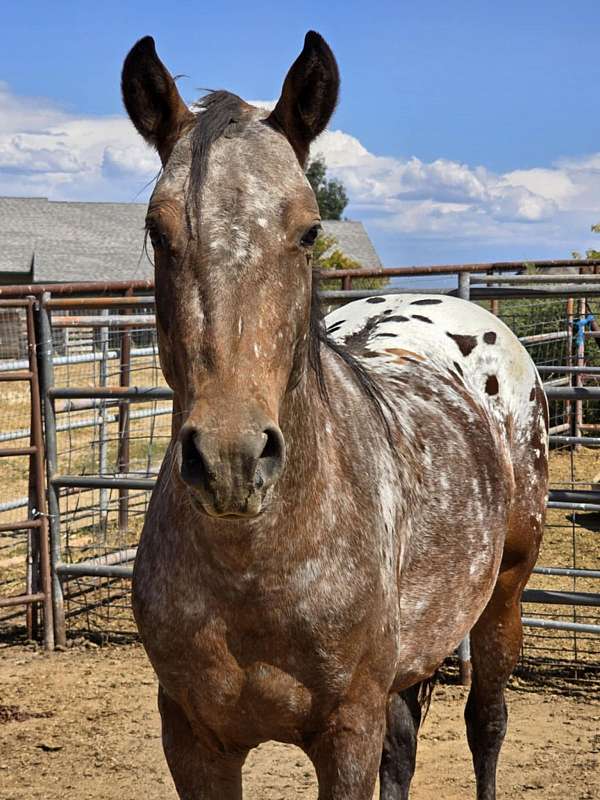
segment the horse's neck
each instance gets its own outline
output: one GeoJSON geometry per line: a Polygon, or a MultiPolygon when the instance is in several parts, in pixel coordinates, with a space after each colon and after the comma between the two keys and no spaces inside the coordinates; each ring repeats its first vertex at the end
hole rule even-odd
{"type": "Polygon", "coordinates": [[[303,382],[286,397],[282,405],[280,422],[288,447],[287,480],[281,482],[281,490],[294,496],[319,496],[325,486],[336,486],[345,494],[353,476],[347,472],[351,461],[359,471],[375,454],[391,455],[387,433],[381,417],[348,366],[333,350],[323,347],[322,360],[323,382],[326,388],[325,397],[314,370],[307,367],[303,382]]]}

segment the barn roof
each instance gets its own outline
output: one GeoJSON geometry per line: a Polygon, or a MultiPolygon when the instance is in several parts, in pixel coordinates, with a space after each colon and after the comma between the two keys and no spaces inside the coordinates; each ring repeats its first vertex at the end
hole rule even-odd
{"type": "MultiPolygon", "coordinates": [[[[0,282],[8,283],[25,281],[35,283],[68,282],[98,280],[134,280],[151,278],[153,274],[152,266],[143,250],[146,203],[122,203],[68,202],[50,201],[44,198],[22,198],[0,197],[0,282]]],[[[355,221],[327,221],[323,223],[325,233],[335,238],[342,252],[365,267],[373,268],[380,267],[381,263],[362,223],[355,221]]]]}
{"type": "Polygon", "coordinates": [[[332,246],[339,250],[347,256],[357,262],[364,268],[374,269],[382,267],[380,259],[361,221],[345,220],[340,221],[328,220],[323,220],[322,225],[325,234],[336,239],[336,244],[332,246]]]}

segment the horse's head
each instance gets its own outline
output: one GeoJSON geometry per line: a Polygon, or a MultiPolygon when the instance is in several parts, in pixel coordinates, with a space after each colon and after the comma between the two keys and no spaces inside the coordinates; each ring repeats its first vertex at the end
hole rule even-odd
{"type": "Polygon", "coordinates": [[[260,512],[266,492],[280,477],[285,463],[285,442],[278,424],[283,395],[304,378],[310,344],[311,248],[318,232],[319,210],[303,169],[310,143],[324,129],[336,105],[339,83],[337,66],[331,50],[318,34],[309,32],[303,50],[284,80],[281,96],[272,114],[252,106],[226,91],[209,94],[192,114],[181,98],[170,74],[159,59],[150,36],[138,41],[125,60],[122,77],[123,100],[136,129],[159,153],[163,168],[149,204],[146,226],[154,250],[157,318],[161,364],[169,385],[173,388],[182,423],[179,431],[180,473],[207,513],[216,516],[254,516],[260,512]]]}

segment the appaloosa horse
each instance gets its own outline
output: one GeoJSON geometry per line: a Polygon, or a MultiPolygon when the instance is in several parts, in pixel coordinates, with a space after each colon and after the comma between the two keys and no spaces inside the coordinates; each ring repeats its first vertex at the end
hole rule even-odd
{"type": "Polygon", "coordinates": [[[164,749],[180,797],[190,800],[230,800],[241,797],[241,769],[248,750],[269,739],[297,744],[315,765],[321,800],[368,800],[380,768],[382,799],[406,798],[414,768],[420,685],[471,630],[474,675],[465,715],[480,800],[494,799],[496,762],[507,723],[503,690],[518,655],[521,638],[519,599],[539,550],[547,482],[546,403],[536,369],[510,329],[480,307],[446,296],[384,295],[345,305],[321,323],[312,282],[311,248],[319,229],[319,211],[303,169],[311,141],[325,128],[337,101],[339,78],[334,56],[320,35],[310,31],[271,114],[227,92],[214,92],[190,112],[148,36],[137,43],[125,60],[122,79],[124,102],[135,127],[159,152],[163,168],[149,204],[146,227],[155,253],[157,318],[162,368],[175,396],[172,439],[149,508],[135,565],[133,600],[138,628],[158,678],[164,749]]]}

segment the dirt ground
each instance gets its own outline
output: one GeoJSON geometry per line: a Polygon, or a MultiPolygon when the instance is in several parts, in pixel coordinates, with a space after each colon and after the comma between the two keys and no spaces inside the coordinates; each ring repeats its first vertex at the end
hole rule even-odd
{"type": "MultiPolygon", "coordinates": [[[[121,800],[177,800],[161,751],[159,719],[155,701],[156,681],[140,645],[110,645],[98,648],[87,642],[50,656],[33,646],[0,646],[0,799],[5,800],[121,800]]],[[[510,723],[499,770],[499,800],[524,796],[536,800],[589,800],[600,797],[600,702],[583,689],[569,695],[552,693],[518,682],[508,693],[510,723]]],[[[466,690],[458,686],[440,685],[436,688],[431,710],[421,732],[417,771],[411,797],[415,800],[463,800],[474,795],[470,758],[464,737],[462,715],[466,690]]],[[[269,743],[250,754],[244,774],[245,797],[249,800],[287,800],[316,798],[316,786],[312,767],[302,752],[291,746],[269,743]]]]}

